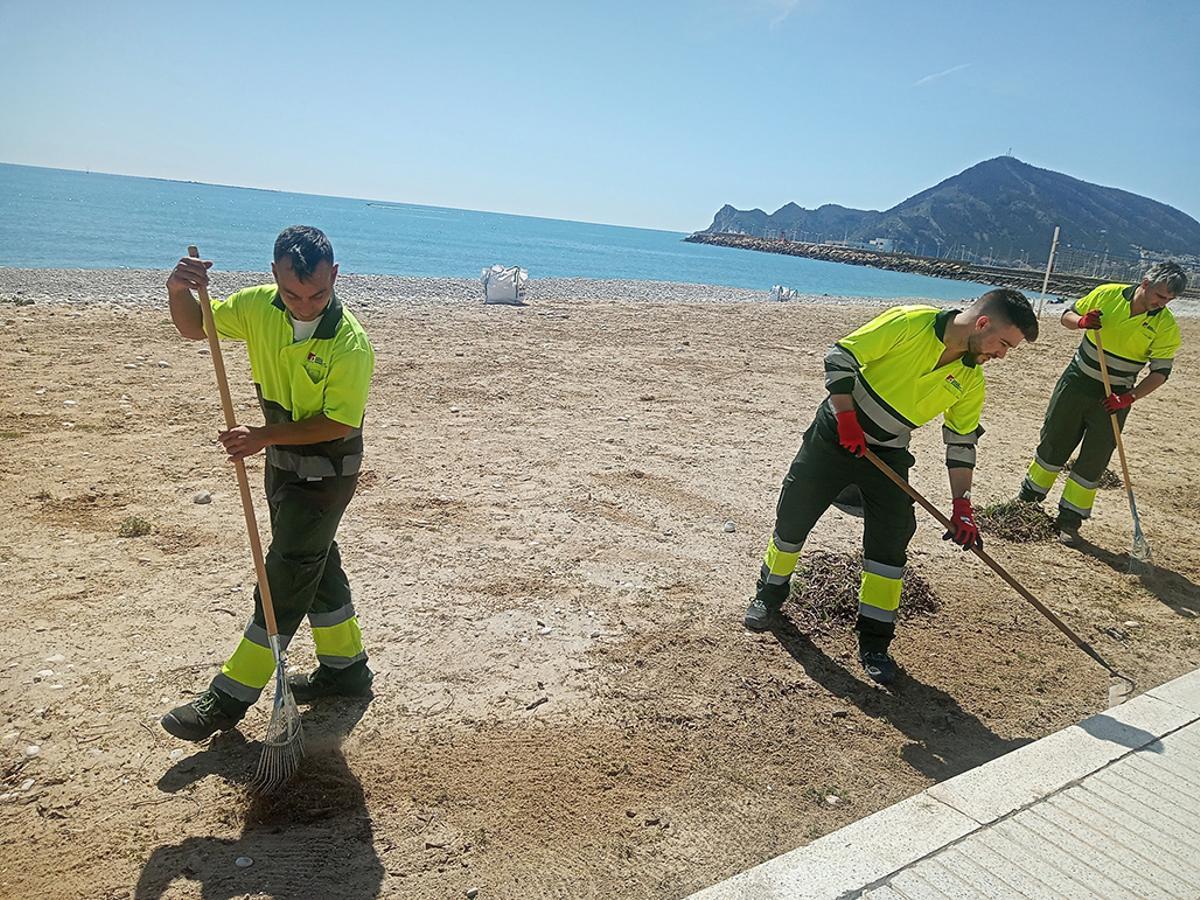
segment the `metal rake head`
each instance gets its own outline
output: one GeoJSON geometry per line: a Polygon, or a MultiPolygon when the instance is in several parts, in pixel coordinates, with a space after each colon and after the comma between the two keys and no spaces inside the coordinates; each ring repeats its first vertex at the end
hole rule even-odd
{"type": "Polygon", "coordinates": [[[1152,554],[1150,546],[1141,531],[1137,530],[1134,535],[1132,546],[1129,558],[1129,573],[1140,574],[1148,572],[1152,561],[1152,554]]]}
{"type": "Polygon", "coordinates": [[[1112,708],[1121,704],[1130,698],[1135,688],[1135,682],[1127,676],[1113,671],[1108,688],[1108,708],[1112,708]]]}
{"type": "Polygon", "coordinates": [[[274,704],[257,770],[250,786],[252,791],[259,794],[269,794],[281,787],[298,769],[305,754],[301,716],[286,681],[286,676],[281,667],[278,672],[274,704]]]}

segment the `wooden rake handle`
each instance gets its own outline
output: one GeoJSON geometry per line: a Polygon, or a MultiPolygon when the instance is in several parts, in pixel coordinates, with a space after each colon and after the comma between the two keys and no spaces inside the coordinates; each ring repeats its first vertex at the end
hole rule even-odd
{"type": "MultiPolygon", "coordinates": [[[[1079,648],[1102,667],[1115,677],[1132,684],[1132,680],[1120,673],[1108,663],[1085,641],[1080,637],[1053,612],[1043,604],[980,547],[972,546],[971,551],[1079,648]]],[[[949,519],[868,448],[864,448],[864,456],[910,497],[925,509],[945,528],[953,530],[949,519]]]]}
{"type": "MultiPolygon", "coordinates": [[[[234,463],[241,498],[246,527],[256,570],[256,575],[262,603],[268,636],[276,636],[278,632],[251,492],[244,464],[240,459],[234,463]]],[[[214,368],[227,430],[238,425],[236,420],[209,296],[205,287],[201,286],[198,290],[200,306],[214,368]]],[[[198,247],[188,246],[188,256],[199,259],[198,247]]]]}
{"type": "MultiPolygon", "coordinates": [[[[1109,415],[1122,469],[1122,473],[1127,493],[1131,504],[1134,503],[1131,483],[1122,439],[1121,430],[1115,413],[1109,415]]],[[[1096,346],[1106,397],[1112,396],[1112,390],[1108,372],[1100,333],[1100,329],[1096,329],[1095,337],[1096,346]]]]}

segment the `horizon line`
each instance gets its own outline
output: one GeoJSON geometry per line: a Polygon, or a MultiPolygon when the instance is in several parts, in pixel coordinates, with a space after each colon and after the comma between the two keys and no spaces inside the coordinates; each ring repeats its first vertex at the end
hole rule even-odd
{"type": "Polygon", "coordinates": [[[444,210],[475,213],[591,225],[687,235],[696,231],[689,231],[577,219],[567,219],[555,216],[539,215],[462,207],[439,206],[385,198],[371,198],[348,195],[328,194],[244,185],[147,175],[141,175],[92,169],[80,169],[15,162],[0,160],[0,165],[82,174],[96,174],[114,177],[124,177],[214,187],[267,192],[328,199],[351,200],[372,204],[396,204],[421,209],[444,210]]]}

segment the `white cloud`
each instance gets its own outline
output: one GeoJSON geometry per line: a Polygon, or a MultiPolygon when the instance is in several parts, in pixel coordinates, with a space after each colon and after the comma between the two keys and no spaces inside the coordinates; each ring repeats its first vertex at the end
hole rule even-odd
{"type": "Polygon", "coordinates": [[[967,68],[972,64],[967,63],[954,66],[941,72],[934,73],[924,76],[913,83],[912,87],[920,87],[940,79],[967,68]]]}

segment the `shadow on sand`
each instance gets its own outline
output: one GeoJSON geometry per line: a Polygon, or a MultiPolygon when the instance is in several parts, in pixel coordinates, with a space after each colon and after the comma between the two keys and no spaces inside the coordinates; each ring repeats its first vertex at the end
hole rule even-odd
{"type": "Polygon", "coordinates": [[[199,883],[199,897],[213,900],[259,894],[281,897],[335,896],[349,898],[379,897],[385,872],[374,848],[373,831],[360,782],[348,766],[340,746],[365,713],[370,697],[316,704],[304,717],[307,753],[299,772],[277,793],[267,798],[256,797],[247,790],[261,749],[259,743],[250,743],[237,731],[216,736],[205,750],[179,762],[164,774],[157,786],[165,793],[176,793],[210,776],[222,778],[235,788],[229,800],[228,821],[242,824],[239,838],[193,837],[154,850],[142,870],[133,896],[139,900],[149,900],[167,895],[172,881],[182,878],[199,883]],[[238,857],[249,857],[253,864],[242,869],[235,864],[238,857]]]}
{"type": "MultiPolygon", "coordinates": [[[[1200,586],[1177,572],[1149,563],[1140,563],[1136,576],[1141,584],[1178,615],[1186,617],[1200,617],[1200,586]]],[[[1091,542],[1081,536],[1068,545],[1096,559],[1120,574],[1128,574],[1130,558],[1127,553],[1115,553],[1091,542]]]]}
{"type": "Polygon", "coordinates": [[[819,648],[790,621],[781,620],[771,629],[774,636],[812,679],[834,695],[852,703],[869,716],[889,722],[910,740],[900,753],[910,766],[930,778],[941,781],[972,768],[1028,743],[1030,739],[1002,739],[978,719],[963,710],[952,696],[914,678],[901,670],[897,681],[887,690],[864,683],[819,648]]]}

